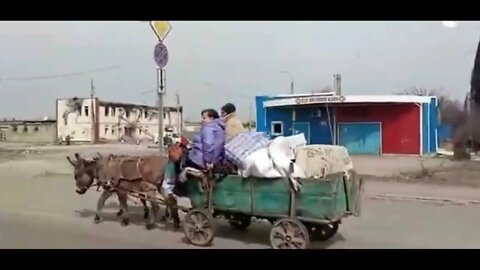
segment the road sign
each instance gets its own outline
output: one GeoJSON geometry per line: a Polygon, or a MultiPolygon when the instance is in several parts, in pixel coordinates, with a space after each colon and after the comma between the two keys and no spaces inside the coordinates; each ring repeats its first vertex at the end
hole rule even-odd
{"type": "Polygon", "coordinates": [[[158,68],[162,69],[167,65],[168,61],[168,50],[166,46],[161,42],[160,42],[158,43],[157,43],[154,49],[154,58],[156,65],[157,63],[158,68]]]}
{"type": "Polygon", "coordinates": [[[166,92],[166,71],[163,69],[158,68],[157,71],[157,93],[160,94],[165,94],[166,92]]]}
{"type": "Polygon", "coordinates": [[[150,21],[150,25],[152,29],[156,35],[159,40],[160,41],[164,41],[165,39],[168,35],[172,28],[169,22],[167,21],[150,21]]]}

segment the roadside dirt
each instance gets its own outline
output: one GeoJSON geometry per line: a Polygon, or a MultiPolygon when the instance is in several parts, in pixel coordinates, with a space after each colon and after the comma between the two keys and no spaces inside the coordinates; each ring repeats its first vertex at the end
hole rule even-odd
{"type": "Polygon", "coordinates": [[[470,161],[468,162],[458,162],[451,164],[447,167],[427,168],[417,170],[400,172],[401,173],[388,176],[382,175],[360,174],[366,179],[372,181],[382,181],[386,182],[391,181],[413,184],[426,184],[442,186],[463,186],[476,188],[480,188],[480,162],[470,161]]]}
{"type": "MultiPolygon", "coordinates": [[[[456,162],[443,158],[423,158],[412,156],[351,156],[356,171],[368,181],[383,182],[396,182],[414,184],[422,184],[442,186],[460,186],[480,188],[480,161],[466,161],[456,162]]],[[[157,154],[159,150],[137,145],[119,144],[89,145],[55,146],[31,146],[19,144],[0,144],[0,169],[22,168],[25,172],[39,170],[41,175],[60,174],[70,173],[71,168],[64,158],[75,153],[80,153],[83,157],[92,158],[97,152],[104,153],[140,155],[147,154],[157,154]]]]}

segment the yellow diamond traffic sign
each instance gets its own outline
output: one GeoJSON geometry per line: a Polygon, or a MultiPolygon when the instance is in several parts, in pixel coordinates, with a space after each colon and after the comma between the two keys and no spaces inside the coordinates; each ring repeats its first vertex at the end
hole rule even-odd
{"type": "Polygon", "coordinates": [[[163,41],[167,36],[171,30],[172,28],[169,22],[167,21],[150,21],[150,25],[156,35],[160,41],[163,41]]]}

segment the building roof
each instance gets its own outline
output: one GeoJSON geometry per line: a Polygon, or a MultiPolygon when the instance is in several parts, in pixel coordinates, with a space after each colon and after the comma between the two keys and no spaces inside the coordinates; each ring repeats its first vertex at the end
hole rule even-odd
{"type": "Polygon", "coordinates": [[[357,103],[430,103],[432,98],[433,97],[427,96],[399,95],[346,95],[318,94],[309,94],[307,95],[288,95],[277,97],[268,97],[263,103],[263,107],[292,106],[316,104],[334,104],[357,103]]]}
{"type": "MultiPolygon", "coordinates": [[[[126,103],[116,102],[112,102],[99,100],[99,105],[105,106],[120,107],[130,107],[146,109],[156,111],[158,111],[158,107],[150,106],[142,104],[126,103]]],[[[175,112],[179,111],[181,112],[183,111],[182,106],[178,107],[179,108],[175,107],[164,106],[163,109],[166,112],[170,112],[168,111],[175,112]]]]}
{"type": "Polygon", "coordinates": [[[48,120],[0,120],[0,125],[17,125],[34,124],[38,125],[47,124],[52,124],[56,123],[56,120],[50,119],[48,120]]]}
{"type": "MultiPolygon", "coordinates": [[[[143,104],[128,103],[118,102],[104,101],[97,98],[94,98],[98,100],[99,105],[104,106],[121,107],[125,107],[140,108],[154,111],[158,111],[158,107],[154,106],[151,106],[143,104]]],[[[168,106],[164,106],[164,112],[175,112],[180,111],[178,112],[183,112],[183,108],[182,106],[176,107],[168,106]]],[[[77,99],[86,100],[90,100],[90,97],[72,97],[77,99]]],[[[56,100],[67,100],[70,98],[59,98],[56,100]]]]}

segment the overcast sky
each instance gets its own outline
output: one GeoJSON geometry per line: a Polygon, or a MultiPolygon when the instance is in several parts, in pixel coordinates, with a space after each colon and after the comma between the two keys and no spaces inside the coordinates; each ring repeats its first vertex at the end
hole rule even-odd
{"type": "MultiPolygon", "coordinates": [[[[235,103],[242,118],[247,118],[249,105],[255,95],[288,93],[291,79],[281,70],[288,70],[293,76],[297,94],[332,85],[334,72],[342,74],[342,86],[344,94],[389,94],[413,87],[442,88],[454,98],[463,99],[468,87],[480,30],[480,22],[462,22],[456,29],[447,29],[438,22],[325,22],[221,22],[171,21],[172,30],[165,42],[169,50],[166,105],[174,105],[174,93],[179,93],[188,118],[198,121],[200,109],[211,107],[218,109],[225,102],[235,103]]],[[[90,78],[94,78],[97,94],[102,100],[155,104],[155,93],[140,94],[155,88],[156,80],[153,52],[155,37],[148,24],[140,21],[92,22],[11,22],[1,21],[0,26],[0,117],[33,118],[54,114],[56,97],[89,96],[90,78]],[[118,65],[117,69],[93,73],[88,75],[46,80],[5,81],[10,78],[58,75],[103,68],[118,65]]]]}

